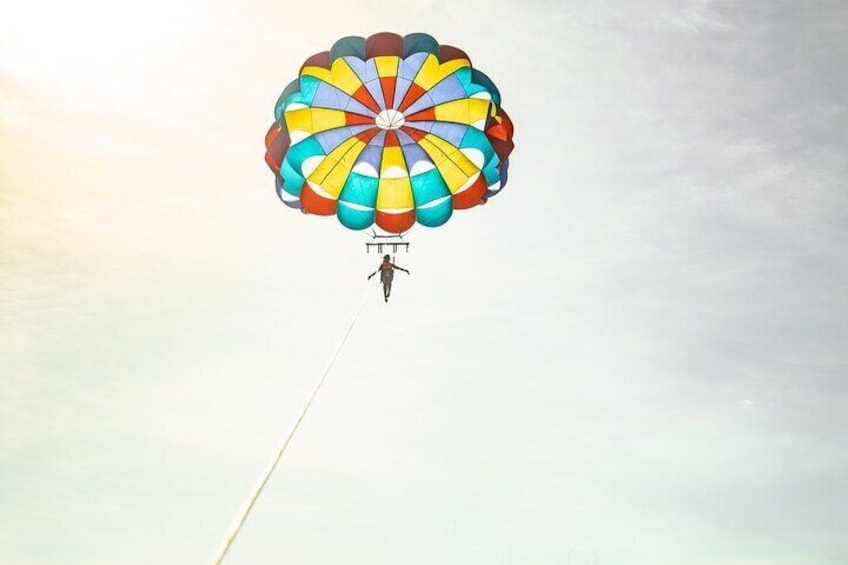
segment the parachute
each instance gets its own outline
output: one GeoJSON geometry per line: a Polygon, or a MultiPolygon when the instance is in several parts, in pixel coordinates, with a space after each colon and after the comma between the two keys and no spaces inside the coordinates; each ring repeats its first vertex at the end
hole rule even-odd
{"type": "Polygon", "coordinates": [[[331,49],[306,59],[297,78],[284,89],[275,107],[275,121],[266,136],[266,162],[275,174],[277,195],[286,205],[312,215],[335,216],[343,226],[359,231],[375,225],[388,234],[402,234],[416,224],[435,228],[450,220],[454,210],[477,207],[499,192],[507,182],[508,159],[513,147],[513,125],[501,105],[501,95],[491,79],[473,67],[465,51],[440,43],[423,32],[404,36],[381,32],[366,38],[349,36],[336,42],[331,49]]]}

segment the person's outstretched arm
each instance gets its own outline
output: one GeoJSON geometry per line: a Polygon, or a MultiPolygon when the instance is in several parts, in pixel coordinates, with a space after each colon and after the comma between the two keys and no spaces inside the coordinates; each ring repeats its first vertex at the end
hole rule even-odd
{"type": "Polygon", "coordinates": [[[408,274],[410,274],[411,273],[407,270],[399,266],[395,265],[393,265],[393,267],[404,272],[408,274]]]}
{"type": "Polygon", "coordinates": [[[380,269],[378,268],[379,269],[370,274],[367,278],[369,280],[378,273],[380,269]]]}

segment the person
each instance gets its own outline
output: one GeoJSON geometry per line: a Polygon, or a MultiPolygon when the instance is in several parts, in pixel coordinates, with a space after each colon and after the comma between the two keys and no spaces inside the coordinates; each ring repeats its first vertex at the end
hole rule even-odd
{"type": "Polygon", "coordinates": [[[387,302],[391,292],[392,282],[395,268],[410,275],[409,271],[392,263],[389,255],[385,255],[383,261],[375,272],[368,276],[368,281],[379,272],[381,275],[381,281],[383,286],[384,296],[384,301],[387,302]]]}

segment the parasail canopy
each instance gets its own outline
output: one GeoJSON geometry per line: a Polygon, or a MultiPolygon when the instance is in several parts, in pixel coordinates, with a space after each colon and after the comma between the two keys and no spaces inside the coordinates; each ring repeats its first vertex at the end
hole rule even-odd
{"type": "Polygon", "coordinates": [[[440,44],[428,34],[399,35],[381,32],[368,38],[346,37],[335,43],[330,51],[314,55],[305,61],[297,78],[286,87],[275,106],[275,120],[266,137],[266,161],[275,174],[277,194],[285,204],[309,214],[336,216],[345,227],[356,230],[376,225],[388,233],[403,233],[416,223],[433,228],[448,222],[454,210],[475,207],[500,191],[506,183],[514,127],[501,106],[501,96],[491,79],[473,67],[466,53],[454,47],[440,44]]]}

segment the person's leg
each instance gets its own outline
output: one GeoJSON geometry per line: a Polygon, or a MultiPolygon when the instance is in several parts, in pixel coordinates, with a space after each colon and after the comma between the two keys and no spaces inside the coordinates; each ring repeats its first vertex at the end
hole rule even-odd
{"type": "Polygon", "coordinates": [[[391,274],[384,274],[381,278],[384,290],[384,300],[387,302],[391,292],[392,278],[391,274]]]}

